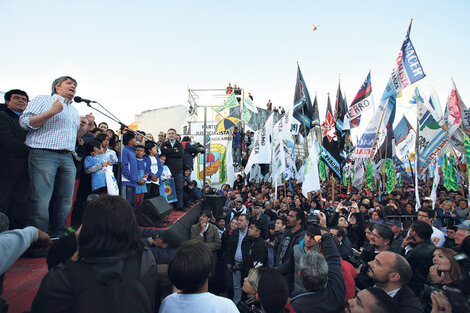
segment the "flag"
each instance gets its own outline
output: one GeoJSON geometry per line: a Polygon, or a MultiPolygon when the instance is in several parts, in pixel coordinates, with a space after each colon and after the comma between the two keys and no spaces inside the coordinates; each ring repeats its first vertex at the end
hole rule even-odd
{"type": "Polygon", "coordinates": [[[385,167],[386,179],[386,192],[389,194],[394,190],[397,182],[396,175],[396,171],[391,159],[386,159],[385,167]]]}
{"type": "Polygon", "coordinates": [[[419,173],[423,174],[426,168],[430,166],[443,148],[448,144],[449,140],[448,136],[445,130],[443,129],[444,123],[431,106],[425,102],[418,88],[416,88],[413,97],[412,102],[418,106],[419,138],[418,142],[419,156],[419,163],[418,167],[419,173]]]}
{"type": "Polygon", "coordinates": [[[446,175],[446,178],[448,178],[448,185],[450,190],[452,190],[457,191],[458,189],[457,175],[456,168],[454,161],[454,159],[452,154],[451,152],[449,159],[449,165],[447,169],[448,173],[448,175],[446,175]]]}
{"type": "Polygon", "coordinates": [[[366,184],[372,192],[374,190],[373,185],[373,166],[371,162],[367,168],[366,175],[366,184]]]}
{"type": "Polygon", "coordinates": [[[327,107],[326,118],[323,124],[323,132],[322,157],[326,164],[332,171],[336,177],[341,178],[340,152],[339,141],[336,130],[334,118],[332,112],[330,100],[328,95],[328,102],[327,107]]]}
{"type": "Polygon", "coordinates": [[[404,115],[400,121],[394,129],[395,145],[397,157],[402,160],[406,158],[410,151],[414,148],[416,137],[415,132],[405,116],[404,115]]]}
{"type": "Polygon", "coordinates": [[[395,111],[396,99],[393,95],[386,101],[380,103],[378,108],[361,137],[358,141],[356,147],[353,152],[352,157],[354,160],[361,159],[368,159],[370,155],[374,156],[374,153],[381,144],[380,140],[374,147],[375,140],[377,134],[385,134],[385,130],[391,115],[395,111]]]}
{"type": "Polygon", "coordinates": [[[304,177],[302,187],[302,194],[306,197],[308,196],[308,192],[315,192],[321,189],[319,173],[319,163],[318,165],[319,157],[318,159],[319,152],[314,142],[313,147],[309,148],[310,152],[305,164],[304,177]]]}
{"type": "Polygon", "coordinates": [[[437,159],[436,159],[434,172],[434,176],[431,194],[430,196],[432,200],[433,204],[432,209],[434,210],[437,197],[437,190],[439,183],[440,179],[439,172],[439,167],[437,163],[437,159]]]}
{"type": "Polygon", "coordinates": [[[178,201],[176,193],[174,178],[171,178],[167,180],[162,182],[161,183],[159,187],[160,195],[164,197],[167,201],[169,203],[173,203],[178,201]]]}
{"type": "Polygon", "coordinates": [[[417,54],[410,39],[410,33],[412,24],[412,20],[411,20],[405,39],[402,45],[397,58],[396,59],[396,65],[392,72],[391,76],[381,99],[383,101],[393,95],[397,97],[401,97],[401,91],[410,85],[420,80],[426,76],[418,58],[417,54]]]}
{"type": "Polygon", "coordinates": [[[321,181],[325,181],[326,179],[326,171],[324,162],[320,159],[319,160],[319,174],[321,181]]]}
{"type": "Polygon", "coordinates": [[[415,180],[415,196],[416,200],[415,211],[419,211],[418,210],[421,206],[419,194],[419,190],[418,177],[419,176],[418,169],[418,158],[415,158],[414,162],[415,164],[415,176],[414,174],[415,180]]]}
{"type": "Polygon", "coordinates": [[[353,182],[353,187],[357,189],[359,189],[362,183],[364,175],[364,164],[362,160],[356,160],[355,164],[354,165],[354,176],[352,180],[353,182]]]}
{"type": "Polygon", "coordinates": [[[258,109],[254,105],[252,101],[249,97],[248,97],[244,99],[244,107],[248,109],[249,110],[254,113],[258,113],[258,109]]]}
{"type": "Polygon", "coordinates": [[[318,110],[318,106],[316,101],[313,106],[308,92],[308,90],[298,64],[297,79],[295,90],[294,99],[293,115],[300,123],[300,133],[305,137],[307,136],[311,128],[315,126],[320,124],[318,110]]]}
{"type": "MultiPolygon", "coordinates": [[[[343,98],[340,86],[340,82],[339,81],[338,86],[337,93],[335,103],[335,119],[337,135],[342,137],[343,129],[343,123],[344,117],[347,112],[347,107],[344,98],[343,98]]],[[[341,148],[342,150],[342,146],[340,146],[341,148]]]]}
{"type": "Polygon", "coordinates": [[[432,86],[431,94],[430,95],[429,102],[432,108],[434,109],[438,116],[442,118],[443,115],[440,101],[436,90],[434,86],[432,86]]]}
{"type": "Polygon", "coordinates": [[[373,103],[371,81],[371,73],[370,70],[365,80],[362,84],[358,92],[345,115],[343,123],[343,129],[351,129],[359,126],[361,118],[362,113],[373,107],[373,103]]]}
{"type": "Polygon", "coordinates": [[[248,174],[254,164],[271,164],[271,147],[273,128],[273,112],[266,122],[262,129],[255,132],[253,147],[245,169],[245,174],[248,174]]]}
{"type": "Polygon", "coordinates": [[[220,112],[226,109],[228,109],[239,106],[239,103],[235,95],[235,91],[233,90],[228,98],[227,98],[222,107],[214,109],[218,112],[220,112]]]}

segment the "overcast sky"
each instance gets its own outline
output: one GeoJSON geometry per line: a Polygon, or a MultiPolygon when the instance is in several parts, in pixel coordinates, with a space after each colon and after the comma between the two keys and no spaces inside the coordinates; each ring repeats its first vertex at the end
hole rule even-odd
{"type": "MultiPolygon", "coordinates": [[[[225,88],[228,83],[237,84],[253,94],[256,105],[264,108],[269,98],[275,106],[292,106],[296,75],[296,61],[299,63],[312,98],[317,92],[323,121],[328,92],[334,102],[339,77],[348,102],[352,100],[367,74],[371,69],[374,98],[378,101],[388,80],[411,18],[414,19],[411,38],[427,77],[419,83],[427,95],[434,84],[443,105],[449,93],[453,76],[463,100],[470,104],[469,21],[470,1],[401,0],[393,1],[252,1],[66,1],[0,0],[0,25],[2,45],[0,61],[0,92],[15,88],[23,89],[32,97],[50,92],[51,81],[59,76],[70,75],[78,80],[77,95],[99,101],[126,123],[133,123],[134,115],[146,110],[174,105],[187,105],[187,88],[225,88]],[[316,31],[310,30],[311,24],[320,25],[316,31]]],[[[76,104],[82,114],[89,111],[83,104],[76,104]]],[[[106,120],[96,112],[97,121],[106,120]]]]}

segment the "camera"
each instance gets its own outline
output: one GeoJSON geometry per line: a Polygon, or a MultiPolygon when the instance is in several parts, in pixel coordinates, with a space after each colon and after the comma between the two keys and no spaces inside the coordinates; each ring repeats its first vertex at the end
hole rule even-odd
{"type": "MultiPolygon", "coordinates": [[[[311,212],[307,214],[307,222],[313,224],[318,224],[320,221],[319,217],[318,217],[315,213],[311,212]]],[[[315,211],[317,211],[316,209],[315,211]]]]}

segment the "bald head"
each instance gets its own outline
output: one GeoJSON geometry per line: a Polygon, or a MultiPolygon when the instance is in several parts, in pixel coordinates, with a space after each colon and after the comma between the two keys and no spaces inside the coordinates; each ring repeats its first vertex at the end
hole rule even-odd
{"type": "Polygon", "coordinates": [[[383,251],[376,256],[374,260],[368,263],[369,267],[369,271],[368,273],[370,277],[376,284],[379,287],[387,292],[401,287],[407,284],[411,278],[412,274],[411,267],[404,257],[395,253],[388,251],[383,251]]]}

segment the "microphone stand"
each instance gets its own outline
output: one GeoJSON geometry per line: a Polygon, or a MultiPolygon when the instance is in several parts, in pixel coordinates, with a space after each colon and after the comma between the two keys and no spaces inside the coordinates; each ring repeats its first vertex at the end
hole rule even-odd
{"type": "Polygon", "coordinates": [[[95,101],[92,102],[97,104],[108,113],[105,113],[102,111],[94,107],[90,104],[91,102],[85,102],[87,105],[89,107],[95,111],[98,112],[113,121],[119,124],[120,126],[121,133],[120,137],[121,145],[119,162],[118,166],[118,170],[119,180],[117,180],[120,192],[122,193],[122,152],[124,147],[123,140],[123,131],[124,129],[128,129],[128,131],[132,131],[135,135],[139,135],[150,141],[155,141],[150,139],[144,135],[134,130],[127,125],[120,121],[115,115],[110,112],[103,106],[99,103],[95,101]]]}

